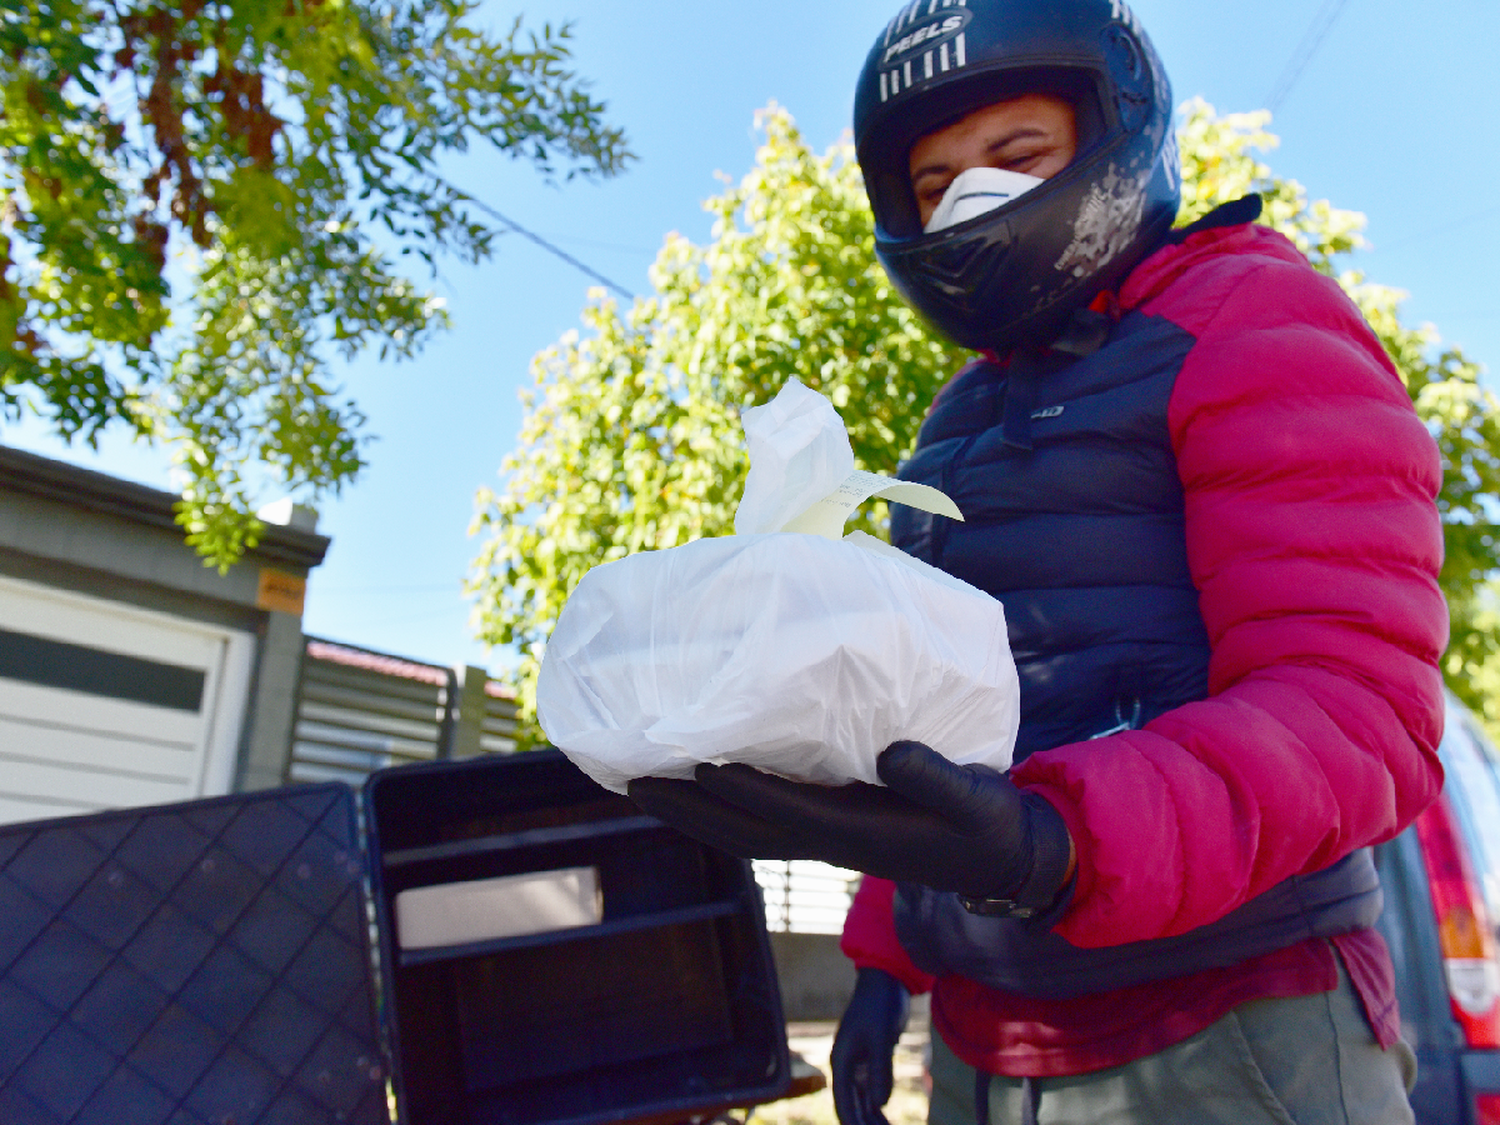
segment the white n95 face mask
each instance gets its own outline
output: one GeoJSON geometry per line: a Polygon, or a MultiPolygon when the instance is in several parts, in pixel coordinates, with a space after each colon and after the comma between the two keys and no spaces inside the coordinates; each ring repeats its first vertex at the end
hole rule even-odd
{"type": "Polygon", "coordinates": [[[924,226],[924,233],[934,233],[969,220],[1005,204],[1044,182],[1043,178],[1010,170],[982,166],[966,169],[952,180],[933,215],[924,226]]]}

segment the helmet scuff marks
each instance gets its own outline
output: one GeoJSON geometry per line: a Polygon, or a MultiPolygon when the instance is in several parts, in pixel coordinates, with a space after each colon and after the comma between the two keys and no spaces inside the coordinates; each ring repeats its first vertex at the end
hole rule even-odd
{"type": "Polygon", "coordinates": [[[1074,239],[1055,264],[1056,269],[1071,273],[1074,277],[1083,278],[1102,269],[1130,244],[1140,227],[1145,203],[1145,193],[1150,177],[1148,172],[1134,177],[1123,176],[1111,164],[1105,175],[1090,187],[1074,222],[1074,239]]]}

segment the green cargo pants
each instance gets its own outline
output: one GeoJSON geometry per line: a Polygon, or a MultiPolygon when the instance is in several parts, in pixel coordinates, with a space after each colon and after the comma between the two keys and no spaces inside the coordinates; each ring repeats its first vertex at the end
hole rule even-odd
{"type": "MultiPolygon", "coordinates": [[[[1024,1105],[1030,1095],[1037,1125],[1411,1125],[1414,1118],[1406,1096],[1416,1076],[1416,1058],[1404,1042],[1383,1051],[1374,1040],[1355,992],[1341,970],[1338,987],[1331,992],[1300,998],[1258,1000],[1240,1006],[1202,1032],[1159,1053],[1122,1066],[1079,1076],[1023,1081],[996,1077],[988,1084],[990,1125],[1016,1125],[1029,1120],[1024,1105]]],[[[934,1036],[929,1125],[974,1125],[976,1074],[934,1036]]]]}

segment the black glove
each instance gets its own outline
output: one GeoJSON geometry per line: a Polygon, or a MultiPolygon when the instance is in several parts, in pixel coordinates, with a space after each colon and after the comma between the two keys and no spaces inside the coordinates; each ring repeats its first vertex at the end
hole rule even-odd
{"type": "Polygon", "coordinates": [[[888,1125],[881,1111],[893,1092],[893,1054],[908,1017],[909,995],[904,986],[889,974],[876,968],[860,969],[856,985],[838,1028],[831,1051],[832,1086],[836,1111],[841,1125],[888,1125]]]}
{"type": "Polygon", "coordinates": [[[1071,869],[1072,843],[1061,815],[1043,799],[1019,790],[1006,776],[983,766],[957,766],[919,742],[895,742],[880,754],[876,769],[885,787],[859,783],[831,786],[794,782],[742,765],[698,765],[694,781],[642,778],[629,782],[629,794],[640,808],[702,841],[743,858],[813,859],[892,880],[916,883],[965,896],[970,910],[1026,916],[1046,909],[1058,896],[1071,869]]]}

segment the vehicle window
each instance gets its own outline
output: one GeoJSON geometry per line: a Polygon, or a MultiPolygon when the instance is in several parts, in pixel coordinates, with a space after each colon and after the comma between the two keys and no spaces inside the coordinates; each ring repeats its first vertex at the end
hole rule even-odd
{"type": "Polygon", "coordinates": [[[1447,787],[1482,888],[1491,924],[1500,930],[1500,752],[1489,740],[1474,717],[1462,706],[1450,703],[1441,752],[1448,774],[1447,787]]]}

